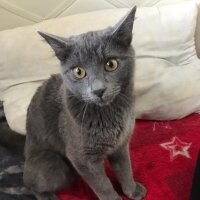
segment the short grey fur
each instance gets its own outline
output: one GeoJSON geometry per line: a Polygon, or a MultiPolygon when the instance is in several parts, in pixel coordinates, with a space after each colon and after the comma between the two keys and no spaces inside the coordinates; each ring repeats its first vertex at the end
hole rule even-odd
{"type": "Polygon", "coordinates": [[[131,45],[133,24],[135,16],[136,8],[133,8],[117,25],[102,30],[90,32],[68,38],[63,38],[50,34],[39,32],[39,34],[50,44],[61,64],[61,74],[52,76],[39,88],[34,96],[28,109],[27,120],[27,134],[25,148],[24,182],[34,193],[38,200],[56,200],[55,192],[63,188],[68,187],[73,184],[78,173],[83,178],[96,194],[100,200],[119,200],[121,199],[106,176],[103,165],[104,159],[107,158],[113,168],[125,194],[131,199],[138,200],[142,199],[146,193],[146,189],[139,183],[135,182],[132,172],[129,153],[129,141],[134,125],[134,51],[131,45]],[[80,66],[85,72],[85,76],[80,79],[74,78],[73,69],[80,66]],[[114,59],[117,64],[117,68],[112,71],[106,71],[105,68],[106,63],[114,59]]]}

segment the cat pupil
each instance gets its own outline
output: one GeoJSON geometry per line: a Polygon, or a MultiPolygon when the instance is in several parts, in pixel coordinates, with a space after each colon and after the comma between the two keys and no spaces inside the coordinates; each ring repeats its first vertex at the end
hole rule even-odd
{"type": "Polygon", "coordinates": [[[113,62],[109,61],[108,64],[108,66],[112,68],[113,66],[113,62]]]}
{"type": "Polygon", "coordinates": [[[81,75],[81,70],[79,68],[76,70],[78,75],[81,75]]]}

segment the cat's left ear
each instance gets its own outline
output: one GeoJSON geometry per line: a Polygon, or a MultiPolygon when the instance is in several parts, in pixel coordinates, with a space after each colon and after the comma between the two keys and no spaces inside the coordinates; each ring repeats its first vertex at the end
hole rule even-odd
{"type": "Polygon", "coordinates": [[[114,30],[112,32],[112,37],[116,43],[120,45],[125,47],[129,47],[131,43],[132,39],[132,33],[133,25],[135,17],[136,10],[136,6],[133,8],[132,8],[130,12],[124,17],[114,26],[114,30]]]}
{"type": "Polygon", "coordinates": [[[67,56],[68,56],[71,51],[71,46],[69,46],[66,42],[64,38],[57,36],[47,33],[45,33],[38,31],[38,32],[46,41],[52,48],[54,50],[55,54],[60,61],[62,62],[66,61],[67,56]]]}

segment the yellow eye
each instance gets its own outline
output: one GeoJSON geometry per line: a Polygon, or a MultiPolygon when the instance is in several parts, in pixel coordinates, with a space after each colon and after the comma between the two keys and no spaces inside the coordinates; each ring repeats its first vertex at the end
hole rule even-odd
{"type": "Polygon", "coordinates": [[[73,71],[72,69],[74,77],[77,79],[81,79],[85,77],[86,76],[86,72],[83,68],[79,67],[75,67],[74,69],[73,67],[73,71]]]}
{"type": "Polygon", "coordinates": [[[117,60],[113,59],[111,59],[106,63],[105,68],[106,71],[111,72],[117,69],[118,65],[117,60]]]}

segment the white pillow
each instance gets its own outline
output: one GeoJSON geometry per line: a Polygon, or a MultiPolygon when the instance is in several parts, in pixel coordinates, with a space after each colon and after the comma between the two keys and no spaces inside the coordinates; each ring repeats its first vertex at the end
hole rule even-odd
{"type": "Polygon", "coordinates": [[[200,62],[196,54],[194,37],[197,17],[197,5],[191,1],[173,5],[161,6],[138,9],[137,15],[138,17],[134,26],[134,30],[133,43],[135,47],[137,59],[136,62],[136,80],[135,84],[136,92],[136,110],[137,118],[161,120],[168,120],[181,118],[196,111],[200,111],[200,62]]]}
{"type": "MultiPolygon", "coordinates": [[[[173,119],[182,117],[200,109],[200,97],[198,101],[195,97],[200,96],[200,63],[197,58],[194,43],[194,36],[197,14],[197,5],[192,1],[166,6],[138,8],[135,21],[133,35],[133,42],[136,52],[136,73],[135,77],[136,97],[136,114],[137,118],[157,119],[173,119]],[[185,87],[190,85],[189,90],[185,87]]],[[[59,72],[59,64],[51,49],[41,38],[35,31],[39,30],[62,36],[67,36],[77,34],[91,30],[101,29],[110,25],[114,25],[129,9],[113,9],[82,14],[46,21],[32,26],[0,32],[0,78],[0,99],[4,100],[5,111],[8,122],[12,129],[25,134],[25,119],[27,107],[33,94],[38,86],[42,82],[36,82],[48,78],[50,74],[59,72]]]]}

